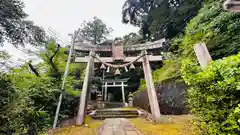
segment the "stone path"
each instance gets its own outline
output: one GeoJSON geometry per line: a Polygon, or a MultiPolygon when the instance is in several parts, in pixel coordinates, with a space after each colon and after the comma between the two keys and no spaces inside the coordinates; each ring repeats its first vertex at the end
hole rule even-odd
{"type": "Polygon", "coordinates": [[[143,134],[133,127],[133,126],[129,121],[128,119],[122,118],[116,118],[112,119],[106,119],[103,125],[100,129],[98,135],[143,135],[143,134]]]}

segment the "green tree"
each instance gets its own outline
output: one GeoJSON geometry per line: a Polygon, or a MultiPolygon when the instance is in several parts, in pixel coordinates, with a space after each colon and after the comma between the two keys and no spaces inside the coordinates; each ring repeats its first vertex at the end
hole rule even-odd
{"type": "Polygon", "coordinates": [[[142,38],[139,34],[132,32],[128,34],[127,34],[122,37],[116,37],[114,40],[114,42],[121,43],[123,43],[123,45],[132,45],[140,43],[142,40],[142,38]]]}
{"type": "Polygon", "coordinates": [[[123,37],[123,43],[126,44],[130,44],[131,45],[139,43],[142,38],[141,37],[141,36],[136,33],[132,33],[134,32],[128,34],[124,36],[123,37]]]}
{"type": "Polygon", "coordinates": [[[13,101],[16,99],[17,95],[16,91],[15,90],[12,85],[12,83],[9,76],[5,73],[2,73],[1,71],[0,76],[1,76],[0,79],[0,128],[1,126],[0,131],[1,133],[4,127],[3,126],[7,123],[9,118],[7,117],[9,116],[7,110],[9,110],[9,109],[12,105],[13,101]]]}
{"type": "Polygon", "coordinates": [[[91,43],[96,45],[99,44],[105,40],[106,40],[108,35],[112,32],[112,28],[108,28],[106,24],[100,19],[96,17],[94,17],[93,21],[84,21],[84,22],[81,27],[80,30],[80,37],[84,39],[82,40],[90,41],[91,43]]]}
{"type": "MultiPolygon", "coordinates": [[[[66,51],[70,48],[63,48],[59,45],[53,40],[49,40],[48,44],[45,45],[45,49],[39,55],[42,60],[44,61],[36,66],[37,73],[38,71],[40,75],[42,74],[49,77],[57,79],[59,81],[59,85],[61,84],[61,80],[65,70],[66,63],[68,56],[66,53],[66,51]]],[[[73,96],[79,95],[79,91],[74,91],[72,90],[75,85],[79,84],[81,74],[84,70],[86,65],[82,64],[71,63],[69,66],[69,73],[68,78],[66,84],[66,91],[70,93],[67,94],[73,94],[73,96]]]]}
{"type": "Polygon", "coordinates": [[[239,14],[227,12],[223,10],[223,4],[224,0],[207,0],[199,11],[199,14],[190,21],[186,27],[185,34],[175,39],[175,44],[182,62],[181,63],[181,76],[188,85],[188,105],[191,113],[198,117],[196,120],[199,125],[197,125],[204,134],[227,134],[236,135],[240,133],[239,118],[239,104],[240,102],[238,97],[239,93],[239,55],[232,55],[239,53],[239,35],[240,30],[238,26],[239,24],[239,14]],[[195,45],[200,42],[205,42],[214,61],[210,63],[206,69],[202,70],[197,62],[193,47],[195,45]]]}
{"type": "Polygon", "coordinates": [[[240,16],[236,14],[224,11],[222,4],[223,4],[223,0],[219,1],[212,1],[206,2],[199,12],[199,14],[190,21],[185,30],[185,34],[181,36],[175,40],[175,44],[183,57],[190,57],[195,56],[194,49],[193,51],[193,46],[197,43],[201,42],[205,42],[211,55],[214,60],[235,54],[238,54],[240,46],[239,45],[240,40],[238,35],[240,31],[240,28],[236,26],[238,26],[240,22],[238,20],[240,16]]]}
{"type": "Polygon", "coordinates": [[[122,21],[125,23],[129,23],[138,26],[142,25],[144,19],[147,15],[152,9],[156,8],[157,5],[161,3],[161,1],[155,0],[126,0],[122,8],[122,21]]]}
{"type": "Polygon", "coordinates": [[[188,21],[193,18],[201,7],[202,0],[181,0],[183,1],[175,0],[126,0],[125,4],[123,6],[122,12],[123,18],[123,22],[138,26],[141,28],[141,32],[145,39],[146,38],[150,38],[154,37],[154,41],[155,40],[165,37],[170,38],[172,38],[183,31],[188,21]]]}
{"type": "Polygon", "coordinates": [[[19,68],[15,68],[8,74],[0,73],[1,76],[0,81],[1,86],[0,87],[1,91],[0,100],[0,114],[0,133],[7,134],[25,134],[31,132],[42,132],[48,128],[52,125],[56,107],[60,93],[63,93],[64,96],[61,108],[60,115],[60,121],[62,117],[63,118],[75,116],[76,107],[78,107],[81,86],[76,87],[75,84],[81,84],[80,74],[86,67],[74,64],[70,64],[69,69],[69,75],[65,87],[63,91],[61,90],[62,76],[64,72],[66,63],[67,56],[66,52],[67,48],[62,48],[53,41],[55,40],[50,40],[44,47],[43,51],[39,55],[44,61],[36,65],[32,65],[31,62],[26,63],[19,68]]]}
{"type": "Polygon", "coordinates": [[[0,3],[0,28],[1,26],[0,33],[0,44],[3,45],[3,42],[7,40],[9,42],[16,46],[19,45],[31,44],[32,45],[40,45],[45,42],[45,33],[42,28],[35,25],[32,21],[26,20],[27,15],[23,10],[24,7],[24,3],[20,0],[1,0],[0,3]]]}
{"type": "Polygon", "coordinates": [[[11,57],[6,51],[0,51],[0,69],[1,69],[5,68],[7,64],[7,60],[11,57]]]}
{"type": "Polygon", "coordinates": [[[10,58],[11,56],[5,51],[0,51],[0,59],[5,60],[10,58]]]}
{"type": "Polygon", "coordinates": [[[10,71],[12,68],[17,67],[19,66],[20,62],[20,61],[17,62],[11,59],[11,55],[8,54],[10,53],[8,53],[4,50],[2,51],[0,51],[0,72],[2,71],[6,72],[4,71],[10,71]]]}

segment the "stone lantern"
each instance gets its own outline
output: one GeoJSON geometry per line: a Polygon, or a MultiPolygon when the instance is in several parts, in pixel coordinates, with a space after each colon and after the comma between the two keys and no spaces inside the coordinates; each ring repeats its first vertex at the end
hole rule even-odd
{"type": "Polygon", "coordinates": [[[100,109],[103,107],[102,104],[102,94],[99,92],[98,91],[97,98],[97,108],[100,109]]]}
{"type": "Polygon", "coordinates": [[[133,95],[130,91],[130,95],[129,93],[128,97],[129,105],[128,103],[129,107],[133,107],[133,95]]]}

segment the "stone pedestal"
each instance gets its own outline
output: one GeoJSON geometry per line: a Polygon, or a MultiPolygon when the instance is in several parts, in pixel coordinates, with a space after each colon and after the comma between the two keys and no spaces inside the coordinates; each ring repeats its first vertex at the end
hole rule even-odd
{"type": "Polygon", "coordinates": [[[124,103],[124,107],[126,108],[129,107],[128,103],[124,103]]]}
{"type": "Polygon", "coordinates": [[[97,107],[98,109],[102,109],[103,108],[102,103],[102,97],[101,93],[98,93],[97,96],[97,107]]]}
{"type": "Polygon", "coordinates": [[[103,100],[101,103],[101,107],[104,109],[106,105],[105,104],[103,100]]]}

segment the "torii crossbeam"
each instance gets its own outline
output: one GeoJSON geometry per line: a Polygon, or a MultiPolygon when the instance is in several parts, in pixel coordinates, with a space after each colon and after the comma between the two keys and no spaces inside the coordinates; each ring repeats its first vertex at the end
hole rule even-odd
{"type": "Polygon", "coordinates": [[[107,67],[116,68],[116,69],[126,67],[131,65],[134,63],[142,63],[147,87],[149,101],[152,115],[155,122],[158,122],[160,118],[160,110],[155,89],[152,78],[152,73],[150,65],[150,62],[157,61],[162,61],[162,57],[161,55],[157,55],[157,56],[147,54],[147,50],[159,49],[163,48],[163,44],[166,40],[164,39],[144,44],[130,45],[114,44],[111,46],[103,46],[105,45],[97,46],[85,43],[81,43],[79,42],[75,44],[75,51],[85,52],[89,52],[89,56],[85,57],[76,57],[75,60],[76,63],[88,63],[87,66],[85,75],[84,82],[81,94],[79,109],[76,124],[80,125],[84,124],[84,119],[87,103],[87,98],[91,87],[92,79],[93,75],[94,63],[101,63],[107,67]],[[125,57],[124,55],[124,51],[129,52],[139,52],[142,54],[138,56],[125,57]],[[95,54],[101,52],[106,52],[111,53],[112,51],[112,57],[101,57],[95,54]],[[117,65],[111,64],[117,61],[125,64],[120,65],[117,65]]]}

